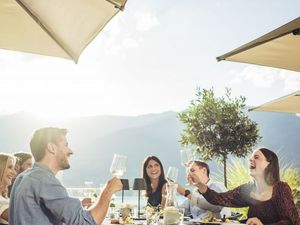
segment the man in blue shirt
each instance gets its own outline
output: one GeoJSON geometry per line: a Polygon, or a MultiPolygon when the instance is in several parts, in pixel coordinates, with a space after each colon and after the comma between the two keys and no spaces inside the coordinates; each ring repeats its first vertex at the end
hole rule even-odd
{"type": "Polygon", "coordinates": [[[69,158],[74,152],[68,147],[68,143],[66,138],[67,130],[63,129],[50,127],[51,128],[42,128],[36,131],[33,136],[30,143],[31,150],[36,162],[32,168],[19,175],[16,180],[12,189],[10,201],[10,209],[9,224],[14,225],[61,225],[64,223],[68,225],[83,225],[87,224],[91,225],[102,224],[109,206],[110,201],[113,194],[122,188],[121,181],[115,177],[109,180],[101,195],[93,205],[87,209],[83,208],[79,199],[69,197],[66,190],[55,176],[61,170],[70,169],[69,158]]]}

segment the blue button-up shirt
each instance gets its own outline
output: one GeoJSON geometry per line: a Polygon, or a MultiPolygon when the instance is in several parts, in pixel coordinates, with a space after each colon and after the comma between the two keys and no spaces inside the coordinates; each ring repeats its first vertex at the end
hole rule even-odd
{"type": "Polygon", "coordinates": [[[52,172],[45,166],[38,163],[35,163],[32,169],[26,171],[19,175],[14,183],[10,197],[10,208],[9,225],[60,225],[64,223],[68,225],[97,225],[93,218],[88,211],[82,208],[81,203],[78,199],[69,197],[66,190],[52,172]]]}

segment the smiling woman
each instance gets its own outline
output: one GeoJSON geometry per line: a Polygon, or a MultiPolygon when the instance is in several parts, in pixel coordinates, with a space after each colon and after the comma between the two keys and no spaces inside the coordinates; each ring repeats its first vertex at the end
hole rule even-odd
{"type": "Polygon", "coordinates": [[[0,153],[0,224],[8,224],[9,206],[9,200],[7,196],[8,190],[8,186],[12,184],[12,179],[16,176],[15,167],[16,160],[14,156],[8,154],[0,153]]]}
{"type": "Polygon", "coordinates": [[[157,206],[159,205],[164,206],[166,191],[166,182],[167,182],[165,178],[163,166],[160,160],[155,156],[147,156],[144,160],[142,170],[144,180],[145,178],[146,184],[146,195],[148,198],[147,202],[152,206],[157,206]]]}

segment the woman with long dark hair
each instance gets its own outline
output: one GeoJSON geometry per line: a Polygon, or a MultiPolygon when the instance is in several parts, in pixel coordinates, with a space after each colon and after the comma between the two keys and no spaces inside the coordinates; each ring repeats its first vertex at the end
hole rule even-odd
{"type": "Polygon", "coordinates": [[[278,156],[273,152],[266,148],[258,148],[253,153],[249,161],[249,173],[253,178],[253,182],[247,183],[227,192],[222,193],[218,193],[210,189],[203,183],[199,179],[195,174],[189,172],[189,178],[194,183],[198,190],[205,198],[209,202],[216,205],[231,207],[249,207],[247,224],[252,225],[261,225],[265,224],[280,225],[300,225],[300,219],[292,197],[291,190],[287,183],[280,181],[278,156]]]}
{"type": "Polygon", "coordinates": [[[165,178],[163,166],[160,160],[155,156],[148,156],[144,159],[142,169],[142,175],[146,182],[146,197],[148,197],[148,201],[146,202],[152,206],[156,206],[161,205],[162,207],[164,206],[166,191],[166,182],[167,182],[165,178]]]}

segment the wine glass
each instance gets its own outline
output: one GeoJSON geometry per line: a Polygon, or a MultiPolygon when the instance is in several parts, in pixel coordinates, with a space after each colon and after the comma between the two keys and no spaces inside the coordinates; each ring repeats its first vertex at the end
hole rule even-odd
{"type": "Polygon", "coordinates": [[[181,151],[180,149],[181,165],[187,168],[189,168],[189,163],[192,159],[193,161],[193,155],[192,150],[188,149],[182,149],[181,151]]]}
{"type": "Polygon", "coordinates": [[[167,179],[168,183],[173,184],[177,182],[178,174],[178,168],[174,167],[169,167],[168,170],[167,175],[167,179]]]}
{"type": "MultiPolygon", "coordinates": [[[[183,149],[181,150],[180,151],[181,165],[185,167],[186,169],[186,176],[189,172],[190,163],[193,159],[194,161],[194,158],[192,150],[188,149],[183,149]]],[[[186,186],[190,186],[192,184],[188,183],[187,182],[186,186]]]]}
{"type": "Polygon", "coordinates": [[[93,188],[92,190],[93,184],[93,182],[91,181],[84,181],[84,183],[83,196],[87,198],[92,198],[93,192],[93,188]]]}
{"type": "Polygon", "coordinates": [[[110,171],[112,175],[119,178],[125,173],[126,169],[126,165],[127,157],[122,155],[114,154],[114,156],[111,164],[110,171]]]}

